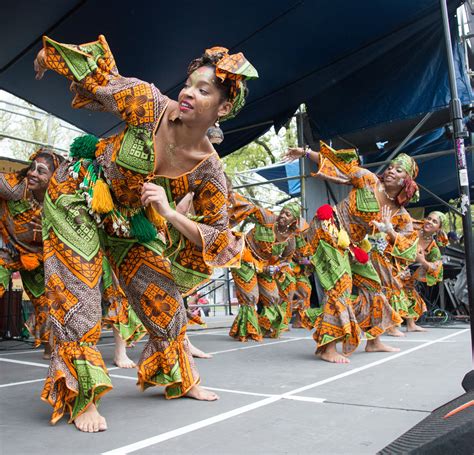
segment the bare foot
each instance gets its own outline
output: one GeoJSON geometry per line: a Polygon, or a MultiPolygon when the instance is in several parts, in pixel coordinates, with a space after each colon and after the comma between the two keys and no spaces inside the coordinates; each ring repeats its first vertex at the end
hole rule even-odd
{"type": "Polygon", "coordinates": [[[46,343],[45,345],[44,343],[44,351],[42,357],[45,360],[50,360],[51,358],[52,349],[50,343],[46,343]]]}
{"type": "Polygon", "coordinates": [[[127,356],[126,349],[126,343],[120,336],[119,332],[114,327],[113,329],[115,345],[114,358],[114,363],[117,367],[122,368],[128,368],[126,369],[136,368],[136,364],[127,356]]]}
{"type": "Polygon", "coordinates": [[[386,335],[396,337],[403,337],[407,336],[396,327],[392,327],[388,329],[387,328],[386,335]]]}
{"type": "Polygon", "coordinates": [[[190,350],[193,357],[207,359],[214,357],[212,355],[204,352],[199,349],[190,343],[190,350]]]}
{"type": "Polygon", "coordinates": [[[378,337],[372,340],[367,340],[367,344],[365,350],[367,352],[399,352],[400,350],[401,349],[397,348],[383,344],[378,337]]]}
{"type": "Polygon", "coordinates": [[[407,319],[406,322],[406,331],[409,332],[427,332],[428,330],[422,327],[417,325],[413,319],[407,319]]]}
{"type": "Polygon", "coordinates": [[[345,364],[350,363],[349,359],[343,355],[337,352],[336,347],[336,342],[331,342],[326,345],[324,349],[318,354],[322,360],[332,363],[345,364]]]}
{"type": "Polygon", "coordinates": [[[83,413],[74,420],[74,423],[77,429],[84,432],[90,432],[90,433],[103,431],[107,430],[107,424],[105,418],[99,414],[95,405],[91,404],[83,413]]]}
{"type": "Polygon", "coordinates": [[[219,399],[219,396],[213,392],[206,389],[198,385],[195,385],[189,390],[185,396],[191,398],[202,401],[214,401],[219,399]]]}

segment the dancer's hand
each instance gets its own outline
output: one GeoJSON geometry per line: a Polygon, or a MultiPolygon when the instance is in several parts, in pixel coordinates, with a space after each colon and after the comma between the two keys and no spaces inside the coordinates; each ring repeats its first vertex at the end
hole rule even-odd
{"type": "Polygon", "coordinates": [[[147,206],[151,204],[156,211],[165,218],[168,218],[174,211],[169,204],[165,191],[161,186],[148,182],[143,185],[142,190],[142,194],[141,199],[142,205],[147,206]]]}
{"type": "Polygon", "coordinates": [[[381,217],[382,223],[386,225],[387,227],[391,226],[392,212],[391,208],[387,205],[384,205],[381,210],[381,217]]]}
{"type": "Polygon", "coordinates": [[[177,205],[176,207],[176,211],[181,214],[186,215],[188,214],[195,215],[194,207],[193,202],[194,192],[188,192],[181,200],[177,205]]]}
{"type": "Polygon", "coordinates": [[[36,80],[40,80],[42,79],[44,74],[47,70],[47,68],[45,64],[45,53],[44,49],[41,49],[37,55],[36,59],[34,61],[34,69],[36,73],[35,78],[36,80]]]}
{"type": "Polygon", "coordinates": [[[297,159],[302,158],[305,154],[305,149],[300,147],[290,147],[285,153],[283,156],[282,161],[285,162],[291,162],[297,159]]]}

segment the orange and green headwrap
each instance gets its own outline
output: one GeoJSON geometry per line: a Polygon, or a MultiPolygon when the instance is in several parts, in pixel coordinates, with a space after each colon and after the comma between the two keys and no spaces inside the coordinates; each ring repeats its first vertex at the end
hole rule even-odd
{"type": "Polygon", "coordinates": [[[228,120],[234,117],[243,107],[245,103],[245,89],[241,81],[258,78],[258,72],[242,53],[233,54],[229,55],[227,48],[217,46],[206,50],[204,54],[210,57],[217,55],[222,55],[216,64],[216,77],[223,82],[227,79],[232,81],[230,93],[230,100],[233,104],[231,112],[227,115],[221,118],[220,121],[228,120]]]}
{"type": "Polygon", "coordinates": [[[300,218],[301,214],[301,210],[300,205],[296,202],[292,202],[285,204],[282,209],[283,210],[288,210],[297,221],[300,218]]]}
{"type": "Polygon", "coordinates": [[[414,203],[418,202],[419,198],[419,190],[417,185],[414,180],[418,174],[418,166],[412,157],[404,153],[401,153],[395,158],[391,162],[392,166],[393,165],[399,166],[406,171],[407,175],[408,175],[404,182],[404,185],[397,197],[397,201],[402,207],[410,202],[414,203]]]}

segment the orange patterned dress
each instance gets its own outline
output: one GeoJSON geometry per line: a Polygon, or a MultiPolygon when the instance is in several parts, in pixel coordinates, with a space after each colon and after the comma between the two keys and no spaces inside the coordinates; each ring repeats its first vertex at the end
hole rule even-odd
{"type": "Polygon", "coordinates": [[[42,205],[33,198],[26,188],[26,179],[19,179],[16,173],[0,174],[0,297],[4,294],[8,286],[11,275],[14,271],[19,271],[25,291],[34,307],[34,313],[27,322],[26,326],[35,340],[35,347],[48,342],[50,331],[48,321],[49,303],[45,296],[43,261],[43,246],[41,233],[34,230],[41,223],[42,205]]]}
{"type": "Polygon", "coordinates": [[[44,241],[47,296],[51,303],[50,315],[54,326],[55,347],[42,397],[53,406],[53,424],[68,410],[72,420],[113,387],[97,345],[100,335],[102,262],[105,254],[132,307],[150,335],[138,364],[138,384],[142,390],[155,385],[166,386],[166,398],[176,398],[185,394],[200,381],[186,338],[186,313],[182,297],[211,276],[213,267],[231,267],[239,265],[244,240],[229,230],[226,204],[227,190],[222,166],[216,152],[210,155],[191,171],[175,178],[154,176],[155,162],[154,135],[170,100],[151,84],[119,75],[113,56],[104,37],[100,36],[98,41],[78,46],[61,44],[44,36],[45,66],[72,81],[73,107],[105,111],[115,114],[127,123],[122,133],[102,139],[94,145],[91,155],[83,154],[71,164],[62,165],[53,177],[45,201],[44,241]],[[177,204],[189,191],[194,193],[194,220],[202,238],[202,247],[195,246],[170,225],[153,224],[139,201],[144,181],[152,181],[165,187],[170,204],[177,204]],[[100,181],[103,195],[109,193],[113,206],[94,212],[94,199],[97,194],[100,181]]]}

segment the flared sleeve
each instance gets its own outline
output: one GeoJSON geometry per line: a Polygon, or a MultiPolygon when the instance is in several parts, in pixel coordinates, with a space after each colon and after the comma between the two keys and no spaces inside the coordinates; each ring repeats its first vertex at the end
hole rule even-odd
{"type": "Polygon", "coordinates": [[[428,269],[422,266],[417,269],[414,276],[417,280],[426,282],[427,286],[433,286],[442,281],[443,279],[443,267],[442,256],[441,251],[434,240],[429,247],[427,252],[425,256],[426,261],[430,263],[428,269]]]}
{"type": "Polygon", "coordinates": [[[392,223],[396,234],[394,242],[389,241],[389,245],[386,251],[396,260],[406,266],[414,262],[415,262],[418,245],[418,232],[414,229],[411,217],[406,210],[402,208],[400,213],[392,217],[392,223]]]}
{"type": "Polygon", "coordinates": [[[86,108],[92,110],[109,112],[115,114],[130,125],[143,127],[154,124],[167,100],[154,85],[135,78],[123,77],[118,72],[114,57],[104,36],[100,35],[97,41],[79,45],[65,44],[57,42],[46,36],[43,37],[43,46],[45,54],[44,65],[50,69],[72,81],[71,90],[75,95],[71,105],[75,108],[86,108]]]}
{"type": "Polygon", "coordinates": [[[26,179],[20,179],[16,173],[0,173],[0,199],[11,201],[18,201],[22,199],[25,195],[26,189],[26,179]]]}
{"type": "Polygon", "coordinates": [[[229,218],[231,227],[234,227],[251,216],[258,223],[264,225],[269,223],[274,216],[272,212],[256,205],[238,193],[232,192],[229,196],[230,203],[229,208],[229,218]]]}

